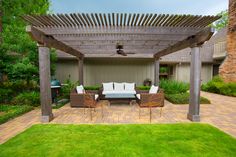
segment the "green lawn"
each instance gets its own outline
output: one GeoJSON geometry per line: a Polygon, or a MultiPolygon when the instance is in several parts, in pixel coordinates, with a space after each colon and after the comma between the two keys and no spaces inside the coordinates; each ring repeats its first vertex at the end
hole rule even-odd
{"type": "Polygon", "coordinates": [[[138,125],[60,125],[49,124],[35,125],[24,132],[5,143],[0,146],[0,157],[7,157],[13,156],[22,157],[28,157],[48,156],[52,157],[57,156],[65,157],[69,156],[102,157],[138,157],[155,157],[159,156],[164,157],[168,156],[172,157],[183,156],[189,157],[193,156],[197,157],[201,156],[218,157],[235,157],[236,151],[236,139],[209,125],[192,123],[193,124],[162,124],[156,125],[152,124],[138,125]]]}
{"type": "Polygon", "coordinates": [[[33,110],[33,107],[32,106],[24,105],[4,105],[0,104],[0,124],[5,123],[7,121],[16,117],[32,110],[33,110]]]}

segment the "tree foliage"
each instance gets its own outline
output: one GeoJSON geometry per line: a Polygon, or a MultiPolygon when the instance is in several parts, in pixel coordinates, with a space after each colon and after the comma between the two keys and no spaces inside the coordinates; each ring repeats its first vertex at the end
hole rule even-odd
{"type": "MultiPolygon", "coordinates": [[[[22,18],[23,15],[28,14],[45,14],[48,12],[50,3],[49,0],[3,0],[2,3],[3,16],[2,21],[3,27],[2,38],[3,36],[3,41],[0,47],[0,73],[4,73],[8,75],[10,79],[35,79],[35,77],[38,77],[38,51],[36,43],[30,37],[25,30],[27,24],[22,18]]],[[[55,63],[55,51],[53,51],[51,55],[53,59],[51,60],[55,63]]],[[[52,72],[53,75],[55,70],[55,65],[53,65],[52,72]]]]}
{"type": "Polygon", "coordinates": [[[223,11],[216,15],[221,16],[221,18],[212,24],[212,27],[216,29],[217,30],[219,30],[227,26],[228,24],[228,20],[229,22],[228,17],[228,10],[224,10],[226,11],[223,11]]]}

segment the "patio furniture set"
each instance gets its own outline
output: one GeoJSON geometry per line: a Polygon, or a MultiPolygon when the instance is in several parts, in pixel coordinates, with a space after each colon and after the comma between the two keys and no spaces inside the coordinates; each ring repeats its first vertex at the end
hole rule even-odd
{"type": "Polygon", "coordinates": [[[131,105],[135,102],[138,104],[139,108],[139,119],[140,117],[141,108],[149,108],[150,122],[152,119],[152,108],[156,108],[159,107],[161,108],[160,115],[161,116],[162,111],[162,107],[164,107],[164,94],[163,90],[158,88],[158,86],[156,86],[152,85],[149,91],[143,91],[139,90],[135,87],[135,83],[122,83],[111,82],[107,83],[102,83],[102,86],[97,93],[89,91],[89,92],[85,91],[83,86],[81,85],[72,90],[70,94],[70,103],[71,107],[77,107],[84,108],[84,115],[85,113],[86,108],[89,109],[90,114],[90,118],[92,121],[92,115],[93,109],[95,112],[95,108],[100,107],[101,107],[102,116],[103,118],[103,110],[104,104],[109,105],[107,104],[127,103],[131,105]],[[100,103],[101,101],[106,102],[104,103],[100,103]]]}

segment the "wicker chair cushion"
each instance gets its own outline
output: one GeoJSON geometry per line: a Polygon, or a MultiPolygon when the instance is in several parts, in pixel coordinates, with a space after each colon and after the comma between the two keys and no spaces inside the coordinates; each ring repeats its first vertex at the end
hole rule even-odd
{"type": "Polygon", "coordinates": [[[85,91],[83,85],[79,85],[81,86],[77,86],[76,89],[76,90],[78,94],[82,94],[86,92],[85,91]]]}
{"type": "Polygon", "coordinates": [[[150,94],[156,94],[158,92],[158,88],[160,87],[152,85],[149,91],[150,94]]]}

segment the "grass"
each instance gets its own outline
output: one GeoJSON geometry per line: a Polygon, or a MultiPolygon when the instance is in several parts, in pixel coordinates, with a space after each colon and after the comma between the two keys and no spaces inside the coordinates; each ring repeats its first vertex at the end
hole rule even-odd
{"type": "MultiPolygon", "coordinates": [[[[174,104],[187,104],[189,103],[189,99],[190,95],[189,93],[181,93],[179,94],[165,94],[165,99],[174,104]]],[[[211,103],[209,99],[208,101],[208,99],[204,97],[200,97],[200,104],[209,104],[211,103]]]]}
{"type": "Polygon", "coordinates": [[[20,157],[22,156],[27,157],[40,157],[47,156],[54,157],[58,156],[65,157],[77,156],[96,157],[121,157],[125,156],[134,157],[158,157],[156,156],[167,157],[177,156],[186,157],[197,157],[201,156],[218,157],[234,157],[236,152],[236,139],[213,127],[207,124],[193,124],[179,124],[139,125],[63,125],[57,124],[35,125],[24,132],[11,139],[0,146],[0,156],[3,157],[15,156],[20,157]]]}
{"type": "Polygon", "coordinates": [[[0,124],[5,123],[7,121],[16,117],[32,110],[33,108],[32,106],[24,105],[14,105],[16,106],[10,105],[0,105],[0,124]]]}

